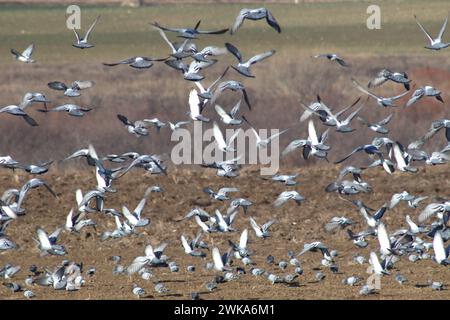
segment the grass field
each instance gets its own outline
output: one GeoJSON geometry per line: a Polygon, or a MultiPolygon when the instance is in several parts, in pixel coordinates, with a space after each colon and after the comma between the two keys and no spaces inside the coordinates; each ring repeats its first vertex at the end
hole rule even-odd
{"type": "MultiPolygon", "coordinates": [[[[366,26],[368,2],[346,2],[266,5],[278,19],[283,28],[283,33],[278,36],[273,30],[258,23],[246,23],[245,28],[234,37],[204,37],[199,44],[221,43],[232,39],[240,47],[254,51],[264,50],[269,47],[278,48],[282,57],[310,55],[318,50],[338,51],[343,54],[362,55],[394,55],[415,54],[427,56],[436,55],[423,50],[424,36],[413,21],[413,14],[417,14],[430,31],[437,33],[444,19],[447,9],[447,2],[438,0],[428,1],[412,0],[414,1],[373,1],[381,8],[382,30],[368,30],[366,26]]],[[[101,62],[107,59],[119,59],[127,55],[147,54],[155,56],[164,55],[167,51],[158,34],[148,26],[149,22],[157,21],[164,25],[179,27],[194,25],[200,19],[204,28],[221,28],[231,26],[234,18],[243,6],[238,4],[225,4],[203,5],[200,11],[198,4],[188,5],[179,4],[175,5],[159,5],[137,8],[82,6],[82,28],[86,29],[97,15],[102,14],[101,22],[96,29],[92,41],[97,44],[96,49],[81,53],[71,47],[73,33],[65,28],[65,6],[24,6],[6,5],[2,6],[0,27],[2,63],[10,63],[11,59],[7,53],[10,47],[22,47],[33,41],[38,45],[36,56],[42,63],[69,62],[101,62]]]]}
{"type": "MultiPolygon", "coordinates": [[[[169,49],[157,32],[149,26],[149,22],[157,21],[164,25],[179,27],[193,25],[201,18],[203,28],[222,28],[230,26],[242,5],[234,4],[201,5],[176,5],[158,5],[136,8],[88,6],[82,7],[82,29],[86,29],[97,15],[101,14],[101,19],[92,36],[93,49],[81,51],[71,47],[75,35],[65,27],[65,6],[3,5],[0,12],[0,64],[2,71],[0,78],[0,105],[17,104],[26,91],[43,91],[53,102],[53,106],[69,102],[60,93],[49,89],[46,84],[51,81],[95,80],[97,84],[74,102],[95,108],[84,119],[75,119],[62,114],[42,114],[31,110],[32,115],[41,125],[37,128],[30,128],[24,121],[5,115],[0,131],[10,133],[0,135],[3,152],[13,154],[16,158],[36,161],[51,157],[60,158],[91,140],[101,151],[121,153],[133,149],[140,151],[168,152],[169,130],[163,130],[160,138],[135,139],[127,134],[116,117],[116,113],[123,113],[131,119],[158,117],[164,121],[181,121],[187,109],[187,95],[193,84],[184,81],[177,72],[160,63],[145,71],[137,71],[124,66],[109,69],[100,64],[136,55],[159,57],[168,55],[169,49]],[[9,52],[10,48],[24,49],[31,41],[36,43],[35,59],[39,62],[33,65],[25,65],[15,62],[9,52]]],[[[382,30],[367,30],[366,25],[366,3],[352,2],[267,5],[282,25],[283,32],[278,34],[264,23],[247,22],[235,36],[205,36],[198,40],[198,45],[221,45],[228,40],[237,46],[248,56],[274,48],[278,51],[269,61],[254,67],[255,79],[242,79],[234,71],[229,73],[228,79],[241,80],[248,88],[252,102],[259,111],[247,116],[257,127],[268,128],[295,127],[281,139],[283,144],[287,144],[289,139],[303,135],[306,130],[296,120],[302,111],[299,100],[309,104],[318,94],[331,106],[346,106],[360,95],[349,82],[350,75],[365,83],[384,66],[399,71],[406,71],[417,85],[433,84],[441,90],[445,101],[450,88],[449,57],[443,52],[430,52],[424,49],[425,38],[411,16],[416,13],[430,31],[437,34],[447,9],[444,1],[409,1],[382,1],[377,3],[381,7],[382,30]],[[312,59],[310,55],[324,52],[337,52],[351,64],[352,68],[345,70],[325,61],[312,59]]],[[[399,114],[391,132],[402,141],[427,130],[430,121],[449,114],[442,105],[429,100],[406,110],[396,109],[399,114]],[[420,118],[422,120],[413,127],[407,124],[420,118]]],[[[234,58],[229,55],[220,57],[219,63],[205,71],[206,83],[213,81],[234,58]]],[[[388,111],[383,110],[370,101],[363,112],[376,119],[385,117],[388,111]]],[[[377,90],[380,94],[393,95],[400,92],[398,86],[389,84],[377,90]]],[[[344,147],[348,148],[363,142],[360,135],[353,135],[345,140],[344,147]]],[[[226,107],[236,101],[235,95],[227,94],[217,102],[226,107]]],[[[206,116],[216,118],[212,110],[206,110],[206,116]]]]}

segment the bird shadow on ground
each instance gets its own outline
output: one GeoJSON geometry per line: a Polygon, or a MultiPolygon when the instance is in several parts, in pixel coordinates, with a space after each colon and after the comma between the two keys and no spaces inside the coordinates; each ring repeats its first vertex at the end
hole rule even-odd
{"type": "Polygon", "coordinates": [[[316,284],[321,282],[324,280],[315,280],[313,281],[307,281],[306,283],[312,284],[316,284]]]}
{"type": "Polygon", "coordinates": [[[164,297],[182,297],[183,295],[178,293],[174,293],[172,294],[166,294],[162,296],[164,297]]]}
{"type": "Polygon", "coordinates": [[[285,284],[289,287],[296,288],[302,287],[306,287],[306,285],[302,284],[299,283],[299,282],[295,282],[297,283],[285,284]]]}
{"type": "Polygon", "coordinates": [[[199,295],[207,295],[213,293],[210,291],[201,291],[197,293],[199,293],[199,295]]]}
{"type": "Polygon", "coordinates": [[[166,280],[163,282],[168,283],[184,283],[187,281],[183,280],[166,280]]]}

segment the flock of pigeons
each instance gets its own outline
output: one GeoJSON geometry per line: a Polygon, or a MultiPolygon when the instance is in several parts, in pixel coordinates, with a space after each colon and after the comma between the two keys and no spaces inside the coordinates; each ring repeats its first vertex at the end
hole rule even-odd
{"type": "MultiPolygon", "coordinates": [[[[256,253],[247,245],[250,235],[263,239],[270,238],[270,228],[278,222],[274,220],[262,221],[251,214],[253,204],[251,200],[230,196],[239,192],[239,188],[225,187],[217,191],[205,186],[203,191],[217,203],[229,203],[225,215],[217,209],[213,215],[199,207],[193,208],[182,220],[194,219],[199,231],[193,239],[180,233],[180,244],[186,254],[203,260],[203,268],[216,271],[215,277],[204,286],[212,292],[223,282],[234,281],[247,272],[257,277],[263,277],[273,284],[293,285],[303,273],[300,258],[309,252],[319,252],[321,259],[317,262],[335,273],[339,271],[337,251],[318,241],[304,244],[304,248],[297,254],[290,250],[287,261],[282,260],[277,263],[271,254],[266,260],[272,271],[254,263],[251,257],[256,253]],[[203,235],[237,232],[233,225],[241,209],[249,224],[249,229],[242,230],[238,242],[229,241],[229,247],[220,249],[202,240],[203,235]]],[[[203,111],[214,108],[223,125],[238,126],[251,123],[244,116],[238,117],[241,99],[229,111],[215,103],[224,90],[239,91],[250,112],[252,108],[245,86],[238,80],[223,80],[229,68],[207,88],[202,83],[205,77],[199,72],[218,62],[212,58],[230,52],[238,60],[232,67],[237,73],[233,76],[255,77],[251,71],[253,65],[276,54],[274,49],[244,60],[242,51],[229,42],[223,47],[209,46],[199,50],[193,41],[199,36],[209,34],[237,33],[245,20],[265,20],[278,34],[282,30],[273,15],[265,8],[241,10],[231,28],[214,31],[199,30],[200,21],[192,28],[169,28],[156,23],[151,24],[171,49],[167,58],[133,57],[114,63],[104,63],[109,67],[125,64],[138,69],[149,69],[155,61],[161,61],[180,72],[185,80],[192,82],[196,86],[189,93],[189,120],[165,123],[156,118],[131,121],[124,115],[116,115],[128,132],[138,137],[149,135],[149,127],[154,126],[158,131],[168,125],[173,131],[193,121],[210,122],[203,111]],[[171,42],[165,32],[175,33],[182,43],[171,42]]],[[[387,212],[404,201],[411,210],[421,207],[427,196],[416,196],[404,191],[393,196],[377,209],[372,209],[361,201],[345,199],[360,215],[367,228],[357,233],[347,228],[354,222],[344,216],[332,218],[324,227],[330,233],[346,228],[349,240],[358,248],[366,248],[370,240],[377,239],[380,251],[371,251],[368,259],[362,255],[354,256],[353,263],[369,264],[376,275],[389,275],[396,262],[405,257],[412,263],[428,258],[441,265],[449,264],[450,246],[444,248],[444,243],[450,239],[450,230],[447,226],[450,214],[450,199],[438,199],[424,206],[415,223],[409,214],[405,216],[405,227],[390,233],[382,219],[387,212]]],[[[149,187],[133,211],[124,206],[120,210],[106,207],[107,195],[117,192],[112,183],[134,168],[140,168],[153,174],[167,174],[167,167],[160,156],[130,152],[99,157],[94,147],[90,145],[85,149],[76,151],[62,161],[84,158],[88,166],[94,168],[97,188],[83,193],[80,188],[75,192],[76,206],[68,213],[65,224],[50,233],[41,228],[36,229],[35,240],[41,255],[68,255],[65,245],[58,243],[60,232],[79,233],[82,229],[95,226],[94,213],[109,215],[115,222],[115,229],[103,232],[101,236],[102,242],[130,236],[149,226],[150,220],[143,215],[149,195],[164,191],[158,186],[149,187]]],[[[450,119],[440,119],[432,122],[429,131],[408,146],[384,136],[377,137],[370,143],[357,147],[335,164],[345,162],[359,152],[370,156],[371,164],[365,168],[347,166],[342,169],[337,180],[326,186],[325,191],[348,195],[372,192],[372,187],[362,179],[364,170],[380,167],[390,175],[396,171],[412,173],[419,171],[413,164],[422,161],[429,165],[442,165],[450,160],[450,119]],[[428,153],[422,147],[440,131],[444,131],[448,144],[441,150],[428,153]],[[351,180],[344,180],[350,174],[351,180]]],[[[307,137],[292,141],[283,151],[282,156],[301,148],[303,159],[314,157],[327,160],[331,147],[326,144],[330,129],[334,127],[338,134],[353,132],[352,122],[355,117],[369,129],[382,135],[389,134],[388,125],[394,114],[378,121],[365,119],[358,115],[364,106],[360,106],[345,117],[341,116],[359,103],[361,99],[341,110],[335,111],[318,98],[317,102],[307,105],[301,104],[305,110],[299,121],[308,121],[307,137]],[[319,135],[316,128],[318,122],[328,128],[319,135]]],[[[33,298],[33,285],[47,286],[59,290],[79,290],[85,283],[85,277],[95,275],[95,267],[85,269],[82,263],[65,260],[55,268],[39,268],[33,264],[23,285],[12,280],[22,268],[9,263],[0,269],[0,276],[6,280],[5,286],[15,292],[23,291],[24,297],[33,298]]],[[[433,97],[443,103],[441,92],[428,84],[409,94],[411,81],[406,73],[383,69],[365,87],[352,77],[354,87],[383,108],[395,107],[403,96],[410,95],[406,108],[425,97],[433,97]],[[395,97],[383,97],[370,91],[389,81],[400,84],[406,90],[395,97]]],[[[146,280],[153,280],[156,293],[167,294],[170,290],[151,271],[156,267],[166,267],[172,272],[179,272],[179,266],[164,253],[168,243],[164,242],[156,246],[147,245],[142,255],[123,265],[120,256],[112,256],[113,274],[130,276],[136,274],[146,280]]],[[[12,188],[5,191],[0,200],[0,251],[13,250],[19,246],[7,236],[7,227],[26,214],[25,200],[32,189],[45,187],[54,197],[58,196],[44,179],[33,178],[19,189],[12,188]]],[[[31,126],[39,125],[25,112],[29,106],[41,102],[45,108],[38,110],[45,113],[64,111],[73,116],[82,117],[92,109],[69,103],[50,109],[46,106],[51,102],[41,93],[27,93],[20,104],[3,107],[0,111],[23,118],[31,126]]],[[[0,166],[14,170],[21,169],[33,175],[45,175],[52,163],[30,164],[19,163],[9,156],[0,157],[0,166]]],[[[52,89],[63,91],[65,96],[75,100],[83,91],[95,85],[94,81],[75,81],[70,85],[54,80],[47,85],[52,89]]],[[[238,157],[218,163],[203,163],[203,167],[216,169],[218,176],[232,178],[239,175],[238,157]]],[[[220,150],[225,153],[235,152],[232,145],[240,130],[226,142],[217,121],[213,121],[214,136],[220,150]]],[[[288,190],[281,193],[273,203],[275,209],[292,201],[299,205],[306,199],[294,190],[288,190]]],[[[438,36],[434,40],[418,21],[420,27],[430,40],[429,50],[444,49],[450,45],[441,41],[448,21],[448,16],[438,36]]],[[[99,20],[99,15],[82,39],[75,29],[75,48],[86,49],[94,47],[88,40],[99,20]]],[[[23,52],[11,51],[19,62],[32,63],[33,43],[23,52]]],[[[276,174],[271,180],[295,187],[297,175],[276,174]]],[[[315,58],[326,58],[347,69],[351,66],[336,54],[319,54],[315,58]]],[[[287,129],[267,139],[261,139],[253,127],[258,149],[267,147],[275,137],[284,133],[287,129]]],[[[147,296],[146,290],[134,284],[130,291],[137,297],[147,296]]],[[[344,284],[353,286],[363,281],[355,275],[342,280],[344,284]]],[[[359,293],[365,295],[377,292],[373,286],[363,285],[359,293]]],[[[442,289],[445,284],[430,281],[429,285],[436,290],[442,289]]],[[[394,279],[401,284],[408,280],[398,272],[394,279]]],[[[322,271],[315,274],[317,281],[321,281],[326,277],[322,271]]],[[[199,292],[191,292],[190,298],[200,299],[199,292]]],[[[197,266],[189,265],[186,271],[195,272],[197,266]]]]}

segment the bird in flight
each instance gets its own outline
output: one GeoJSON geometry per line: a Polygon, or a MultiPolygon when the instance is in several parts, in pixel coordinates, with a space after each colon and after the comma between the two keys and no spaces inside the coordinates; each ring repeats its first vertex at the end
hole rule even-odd
{"type": "Polygon", "coordinates": [[[31,58],[33,57],[31,57],[33,53],[35,45],[32,43],[21,53],[15,49],[11,49],[11,53],[15,56],[16,60],[26,63],[35,63],[36,61],[31,58]]]}
{"type": "Polygon", "coordinates": [[[236,18],[234,23],[230,30],[230,34],[234,35],[242,25],[245,20],[255,20],[253,21],[265,19],[268,24],[279,33],[281,33],[281,28],[273,15],[270,11],[263,7],[262,8],[250,9],[245,8],[241,9],[237,17],[236,18]]]}
{"type": "Polygon", "coordinates": [[[81,39],[78,33],[75,29],[75,28],[72,29],[75,35],[76,39],[76,43],[72,44],[72,46],[81,49],[86,49],[94,47],[94,45],[93,45],[88,42],[89,38],[90,35],[100,18],[100,16],[97,16],[97,17],[89,28],[84,37],[82,38],[81,39]]]}
{"type": "Polygon", "coordinates": [[[435,50],[439,50],[444,49],[450,46],[450,42],[446,43],[442,42],[442,38],[447,26],[448,22],[448,14],[445,20],[437,37],[433,38],[430,34],[422,25],[417,18],[415,14],[414,17],[421,30],[424,32],[430,43],[429,45],[425,46],[426,49],[435,50]]]}

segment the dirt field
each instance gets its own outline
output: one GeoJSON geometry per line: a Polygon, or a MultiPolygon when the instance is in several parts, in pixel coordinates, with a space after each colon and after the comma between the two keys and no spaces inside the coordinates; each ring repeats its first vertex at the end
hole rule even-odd
{"type": "MultiPolygon", "coordinates": [[[[33,190],[25,203],[27,214],[11,224],[7,233],[21,247],[16,250],[0,253],[0,260],[3,265],[8,262],[21,265],[22,270],[13,280],[21,283],[27,275],[29,266],[34,263],[40,268],[46,267],[53,268],[64,259],[83,263],[85,267],[93,266],[97,269],[94,276],[86,278],[86,285],[77,292],[56,291],[48,287],[33,286],[32,290],[39,299],[134,299],[131,290],[134,282],[144,288],[152,299],[188,299],[190,292],[200,292],[202,299],[430,299],[450,299],[449,290],[433,291],[429,287],[417,288],[415,284],[426,284],[428,280],[441,281],[447,284],[450,277],[450,270],[429,260],[420,261],[413,264],[404,257],[396,264],[390,275],[382,278],[379,294],[366,297],[358,295],[361,286],[349,287],[340,282],[351,274],[367,280],[366,265],[356,265],[351,262],[354,255],[361,254],[367,257],[371,250],[378,250],[378,241],[373,237],[366,249],[357,249],[342,231],[332,235],[323,231],[323,226],[331,217],[344,215],[357,223],[351,229],[358,231],[365,229],[361,216],[354,208],[334,194],[327,194],[322,190],[338,174],[337,167],[333,169],[315,168],[282,170],[287,173],[299,173],[297,190],[307,199],[299,208],[291,202],[276,210],[270,205],[281,191],[287,189],[284,185],[261,179],[256,168],[244,170],[238,179],[226,181],[204,172],[174,171],[167,177],[143,176],[135,171],[117,182],[118,193],[107,195],[106,206],[119,209],[124,204],[134,208],[147,186],[158,184],[166,191],[163,195],[153,193],[143,215],[151,219],[151,225],[138,231],[140,235],[114,240],[100,241],[100,235],[104,230],[113,230],[113,218],[98,214],[90,215],[97,223],[97,230],[85,229],[79,234],[62,233],[59,241],[67,247],[68,255],[63,257],[47,256],[41,257],[32,239],[38,226],[50,231],[64,223],[66,214],[74,203],[74,191],[76,187],[92,188],[95,181],[93,175],[66,172],[62,175],[50,173],[46,178],[59,195],[58,201],[42,190],[33,190]],[[216,272],[204,270],[203,265],[212,260],[209,251],[205,260],[184,255],[179,238],[181,231],[190,236],[197,232],[198,228],[194,221],[175,222],[192,208],[200,206],[212,214],[214,209],[225,207],[222,203],[212,201],[201,191],[206,185],[216,189],[225,185],[240,187],[238,195],[247,198],[256,204],[249,209],[249,214],[262,222],[274,217],[279,222],[273,226],[271,239],[264,241],[255,237],[251,230],[249,248],[256,251],[252,259],[260,268],[280,274],[292,273],[294,267],[290,266],[283,272],[275,266],[270,266],[264,261],[268,254],[274,255],[276,262],[287,259],[288,249],[299,253],[305,242],[320,241],[339,252],[337,259],[339,273],[334,274],[324,267],[320,267],[320,254],[309,253],[299,258],[305,273],[298,278],[299,286],[272,285],[263,277],[257,278],[249,274],[243,276],[238,280],[219,285],[216,291],[208,292],[204,285],[213,278],[216,272]],[[170,261],[176,261],[180,268],[179,273],[172,273],[166,268],[154,268],[153,275],[170,289],[171,294],[161,295],[153,290],[154,282],[142,280],[138,275],[128,276],[112,275],[113,262],[108,259],[113,255],[122,255],[121,264],[127,265],[137,256],[142,254],[146,244],[156,244],[163,241],[169,242],[166,252],[170,261]],[[314,282],[315,267],[326,273],[326,279],[319,283],[314,282]],[[401,286],[393,278],[400,271],[409,281],[401,286]],[[193,273],[186,272],[186,266],[193,263],[197,270],[193,273]]],[[[377,207],[389,199],[393,193],[406,190],[415,195],[430,195],[430,203],[435,195],[449,199],[450,193],[450,174],[447,166],[422,169],[417,175],[395,174],[391,177],[377,171],[367,172],[366,179],[374,188],[374,192],[367,196],[356,196],[355,199],[362,199],[370,206],[377,207]]],[[[382,218],[390,232],[405,225],[404,216],[409,213],[416,220],[419,210],[413,211],[402,204],[382,218]]],[[[241,232],[226,234],[215,234],[204,238],[210,246],[218,246],[222,252],[227,249],[227,238],[237,242],[241,232]]],[[[0,299],[23,299],[22,293],[13,293],[0,285],[0,299]]],[[[240,231],[249,227],[248,218],[240,211],[234,226],[240,231]]],[[[10,174],[3,172],[1,178],[4,188],[18,185],[10,174]]],[[[25,176],[18,176],[20,183],[25,181],[25,176]]],[[[234,265],[241,265],[236,259],[234,265]]]]}
{"type": "MultiPolygon", "coordinates": [[[[43,92],[52,102],[50,107],[72,102],[94,108],[84,118],[76,118],[63,114],[37,112],[34,106],[26,110],[40,125],[32,128],[18,117],[0,114],[0,138],[1,156],[11,155],[16,160],[27,163],[52,160],[57,162],[44,177],[59,195],[57,200],[42,189],[32,190],[24,203],[26,215],[11,223],[5,233],[19,245],[19,249],[0,253],[0,268],[7,263],[21,266],[22,270],[13,280],[23,284],[31,264],[52,269],[65,259],[96,267],[95,275],[86,278],[86,285],[76,292],[56,291],[51,288],[32,286],[37,299],[133,299],[132,284],[138,284],[147,291],[149,299],[189,299],[189,292],[199,292],[202,299],[450,299],[450,291],[432,291],[430,287],[417,288],[431,280],[450,284],[450,270],[429,260],[412,263],[403,256],[390,276],[383,277],[379,294],[365,297],[358,294],[361,287],[343,286],[342,279],[354,275],[367,280],[366,265],[354,265],[351,258],[358,253],[366,256],[379,248],[377,238],[371,238],[368,249],[357,249],[344,231],[329,235],[322,227],[334,216],[345,216],[354,220],[353,231],[362,231],[366,227],[357,209],[336,195],[323,192],[325,186],[336,178],[340,168],[330,164],[299,160],[298,152],[283,159],[280,174],[298,174],[299,186],[290,187],[260,178],[257,167],[245,167],[238,178],[230,180],[216,177],[212,171],[193,167],[170,167],[168,177],[144,175],[141,171],[133,171],[114,183],[118,193],[107,194],[106,206],[121,210],[122,204],[134,209],[148,186],[157,184],[165,190],[164,194],[152,194],[143,215],[151,219],[150,226],[137,229],[138,235],[101,242],[100,234],[114,229],[114,219],[105,215],[90,214],[97,224],[97,229],[86,228],[79,234],[63,232],[59,241],[69,250],[66,257],[41,256],[33,239],[39,226],[50,232],[64,223],[70,208],[75,206],[75,190],[80,188],[85,192],[96,187],[93,170],[81,162],[62,165],[58,161],[72,152],[93,143],[100,155],[133,151],[149,154],[169,154],[173,145],[168,127],[139,139],[129,134],[116,116],[119,112],[133,120],[156,117],[165,122],[185,121],[189,91],[195,86],[161,62],[146,70],[134,70],[126,66],[107,68],[101,64],[139,55],[162,57],[169,53],[169,49],[156,31],[149,28],[149,22],[157,21],[170,27],[188,27],[201,19],[204,29],[228,28],[243,5],[221,3],[198,8],[198,4],[156,5],[134,8],[98,5],[82,7],[82,32],[98,14],[102,17],[91,38],[95,48],[82,51],[72,47],[73,33],[65,27],[65,5],[0,5],[0,106],[18,104],[25,92],[43,92]],[[306,242],[321,241],[338,252],[338,274],[320,266],[320,254],[309,253],[300,258],[305,273],[298,278],[298,285],[270,284],[267,279],[246,274],[238,280],[219,285],[217,290],[209,293],[204,286],[216,273],[203,268],[206,262],[212,262],[210,251],[204,260],[185,255],[180,242],[181,232],[191,237],[199,230],[194,220],[177,221],[193,208],[200,207],[213,214],[216,207],[224,211],[228,204],[211,200],[202,190],[206,186],[216,188],[228,186],[241,188],[236,197],[249,198],[255,205],[248,211],[260,224],[271,218],[277,219],[268,240],[257,239],[251,230],[249,247],[256,253],[251,257],[258,267],[279,274],[293,273],[292,265],[284,272],[264,262],[268,254],[275,255],[276,262],[288,259],[288,249],[298,253],[306,242]],[[121,264],[126,266],[150,244],[155,245],[164,241],[170,242],[165,253],[181,267],[179,273],[170,273],[167,267],[152,270],[155,276],[148,282],[137,276],[114,276],[111,255],[122,255],[121,264]],[[96,85],[74,101],[47,87],[47,83],[55,80],[69,83],[75,80],[94,80],[96,85]],[[289,202],[278,210],[270,206],[280,192],[294,188],[307,199],[299,206],[289,202]],[[10,49],[22,50],[33,41],[36,45],[35,64],[25,65],[13,60],[10,49]],[[153,290],[155,280],[160,280],[171,290],[169,295],[160,295],[153,290]],[[410,281],[401,286],[393,278],[399,271],[410,281]],[[314,279],[318,269],[326,274],[326,279],[318,284],[314,279]],[[194,273],[187,272],[186,267],[191,264],[197,267],[194,273]]],[[[382,29],[373,31],[366,28],[368,2],[347,1],[291,4],[266,4],[282,26],[282,33],[278,34],[263,22],[247,22],[236,35],[204,36],[197,43],[199,48],[209,45],[222,46],[229,40],[248,56],[272,49],[278,50],[273,57],[254,67],[255,79],[243,79],[232,69],[225,79],[242,81],[248,90],[254,111],[241,110],[256,128],[292,128],[280,138],[282,148],[293,139],[306,137],[306,123],[300,124],[298,120],[303,110],[298,102],[311,103],[319,94],[326,104],[338,110],[362,95],[351,85],[350,76],[365,84],[383,68],[407,72],[414,88],[430,84],[442,91],[443,104],[427,97],[409,108],[395,108],[389,137],[406,145],[426,132],[432,120],[449,117],[450,85],[450,58],[447,51],[431,52],[423,48],[427,40],[412,18],[415,13],[432,34],[437,34],[448,9],[448,0],[418,1],[375,1],[381,7],[382,29]],[[325,60],[313,59],[311,55],[335,51],[352,65],[347,70],[325,60]]],[[[377,209],[394,194],[406,190],[412,194],[430,196],[425,204],[433,202],[435,196],[450,199],[450,174],[448,165],[422,168],[418,174],[396,173],[392,176],[373,168],[362,176],[374,189],[373,193],[354,197],[377,209]]],[[[356,133],[344,136],[331,129],[328,142],[332,146],[330,161],[337,160],[357,145],[369,143],[376,135],[355,121],[356,133]]],[[[235,223],[238,233],[205,235],[209,247],[218,246],[222,253],[228,248],[227,239],[237,242],[241,231],[250,227],[247,216],[240,212],[235,223]]],[[[382,218],[390,232],[406,226],[405,215],[409,213],[416,222],[420,209],[412,211],[403,203],[382,218]]],[[[0,169],[1,192],[9,188],[20,188],[31,176],[0,169]]],[[[360,114],[374,122],[386,117],[391,110],[379,108],[371,98],[360,114]]],[[[205,71],[205,84],[210,84],[235,58],[225,54],[216,65],[205,71]]],[[[391,96],[402,93],[403,87],[389,83],[373,90],[380,95],[391,96]]],[[[445,137],[440,132],[426,147],[428,152],[444,147],[445,137]]],[[[236,94],[228,91],[217,102],[227,108],[236,102],[236,94]]],[[[0,284],[0,299],[23,299],[23,293],[12,293],[0,284]]],[[[203,113],[213,120],[219,119],[210,107],[203,113]]],[[[406,97],[399,101],[399,105],[406,103],[406,97]]],[[[448,29],[444,38],[450,37],[448,29]]]]}

